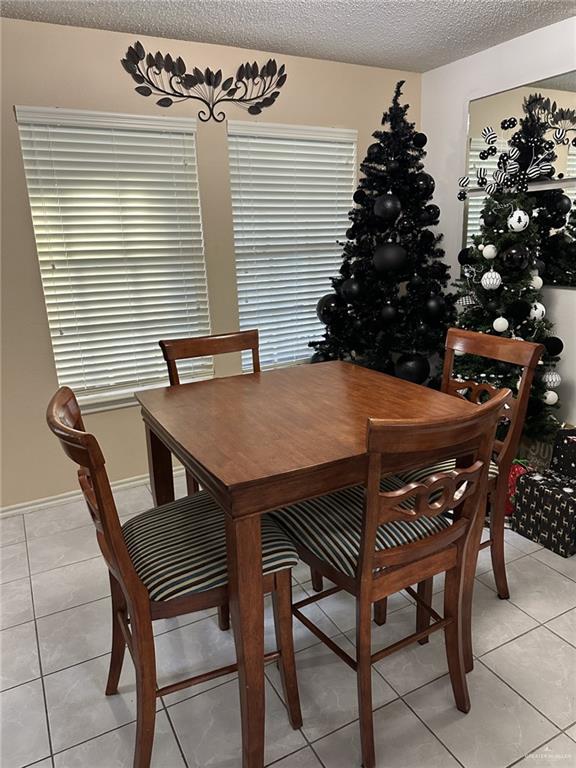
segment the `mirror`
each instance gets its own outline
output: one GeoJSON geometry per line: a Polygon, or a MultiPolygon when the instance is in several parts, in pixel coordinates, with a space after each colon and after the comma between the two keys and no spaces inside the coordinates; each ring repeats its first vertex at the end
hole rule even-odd
{"type": "MultiPolygon", "coordinates": [[[[480,213],[484,204],[485,190],[477,185],[477,174],[486,172],[489,182],[493,172],[497,170],[499,154],[508,150],[508,140],[514,134],[514,129],[501,127],[502,122],[514,117],[517,122],[524,115],[523,104],[528,97],[540,94],[544,99],[539,103],[538,117],[548,125],[546,137],[554,142],[554,152],[558,158],[553,162],[554,172],[552,177],[544,176],[529,182],[529,190],[561,189],[572,201],[572,221],[576,223],[576,115],[576,70],[471,101],[469,107],[467,154],[467,172],[469,182],[464,234],[464,245],[469,245],[473,236],[479,232],[481,222],[480,213]],[[496,135],[495,145],[497,152],[487,157],[486,131],[490,127],[496,135]]],[[[555,279],[553,284],[576,287],[576,283],[570,278],[564,283],[555,279]]]]}

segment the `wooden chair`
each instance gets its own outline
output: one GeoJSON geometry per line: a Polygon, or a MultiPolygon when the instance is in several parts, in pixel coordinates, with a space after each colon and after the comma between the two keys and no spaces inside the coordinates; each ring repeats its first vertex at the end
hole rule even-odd
{"type": "MultiPolygon", "coordinates": [[[[490,537],[481,544],[481,548],[491,547],[491,557],[495,581],[499,597],[504,600],[509,598],[504,552],[505,508],[509,473],[512,462],[516,456],[523,429],[533,377],[539,361],[545,349],[543,345],[516,339],[511,339],[454,328],[447,331],[442,386],[443,392],[479,403],[495,395],[500,390],[488,383],[453,378],[454,357],[456,353],[474,355],[521,367],[520,381],[516,397],[504,415],[509,422],[504,441],[495,440],[494,453],[489,472],[489,487],[490,537]]],[[[413,481],[432,469],[446,469],[448,465],[436,466],[399,474],[400,479],[405,482],[413,481]]],[[[375,606],[374,619],[378,625],[386,622],[386,605],[385,601],[375,606]]],[[[315,589],[322,588],[321,576],[313,572],[313,584],[315,589]]],[[[421,587],[423,593],[432,595],[432,583],[421,587]]]]}
{"type": "MultiPolygon", "coordinates": [[[[235,671],[237,664],[210,671],[161,687],[157,686],[153,621],[228,604],[225,527],[224,514],[205,491],[136,515],[121,526],[106,471],[104,458],[96,438],[85,431],[78,404],[72,391],[64,386],[53,397],[47,409],[47,424],[59,440],[64,451],[79,467],[78,476],[96,532],[98,543],[109,570],[112,601],[112,650],[106,695],[116,694],[126,646],[130,650],[136,671],[137,717],[134,768],[149,768],[153,743],[156,708],[156,698],[235,671]]],[[[267,662],[278,658],[291,725],[296,729],[302,725],[294,658],[291,605],[291,567],[297,563],[297,553],[289,538],[270,518],[262,521],[264,592],[271,592],[278,650],[264,655],[267,662]]]]}
{"type": "Polygon", "coordinates": [[[375,768],[372,710],[371,664],[415,641],[424,642],[433,631],[444,629],[449,671],[457,708],[465,713],[470,707],[465,671],[466,644],[469,634],[470,613],[466,606],[470,603],[477,549],[480,540],[487,489],[488,470],[496,427],[502,408],[511,398],[510,390],[504,390],[470,416],[436,424],[393,423],[370,419],[368,423],[367,444],[369,456],[365,489],[358,486],[297,504],[271,514],[296,543],[300,557],[324,577],[330,579],[336,586],[292,605],[294,615],[357,673],[363,767],[375,768]],[[375,653],[371,652],[371,605],[404,588],[417,602],[417,632],[375,653]],[[301,608],[343,589],[356,597],[356,659],[350,656],[306,617],[301,608]],[[454,459],[454,468],[444,472],[434,473],[406,485],[381,475],[400,460],[406,464],[422,465],[438,459],[454,459]],[[419,591],[415,592],[409,585],[445,571],[444,618],[435,612],[419,591]],[[443,513],[454,509],[454,521],[443,513]]]}
{"type": "MultiPolygon", "coordinates": [[[[180,380],[177,365],[177,361],[213,355],[251,350],[252,358],[253,372],[260,372],[259,351],[259,334],[258,329],[217,335],[158,341],[167,365],[170,385],[180,385],[180,380]]],[[[186,472],[187,488],[189,494],[196,493],[199,489],[197,479],[190,473],[186,472]]]]}

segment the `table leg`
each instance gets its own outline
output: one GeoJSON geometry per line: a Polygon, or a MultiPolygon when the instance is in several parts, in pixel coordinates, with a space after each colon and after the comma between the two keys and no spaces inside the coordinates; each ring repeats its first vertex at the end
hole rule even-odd
{"type": "Polygon", "coordinates": [[[172,457],[169,450],[155,433],[145,424],[148,459],[152,495],[156,506],[164,504],[174,500],[174,486],[172,466],[172,457]]]}
{"type": "Polygon", "coordinates": [[[264,692],[264,623],[260,518],[258,516],[234,518],[226,517],[230,611],[237,655],[242,729],[242,768],[263,768],[264,762],[265,698],[264,692]]]}

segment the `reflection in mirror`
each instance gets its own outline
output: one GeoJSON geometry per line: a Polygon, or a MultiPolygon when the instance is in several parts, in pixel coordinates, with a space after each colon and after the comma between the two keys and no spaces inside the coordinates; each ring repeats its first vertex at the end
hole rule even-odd
{"type": "Polygon", "coordinates": [[[541,96],[536,113],[539,119],[548,125],[546,137],[553,145],[553,154],[557,155],[553,163],[554,172],[528,181],[529,191],[533,192],[551,189],[562,189],[572,202],[572,210],[564,217],[559,217],[556,226],[563,236],[561,240],[563,245],[574,243],[571,249],[574,254],[574,269],[568,277],[561,274],[549,275],[545,282],[556,285],[576,285],[576,209],[574,205],[576,201],[576,70],[479,99],[470,102],[467,165],[467,173],[470,180],[465,221],[464,244],[470,245],[473,236],[479,232],[481,224],[480,214],[485,202],[486,187],[482,188],[477,185],[478,175],[486,174],[486,179],[489,185],[493,173],[498,171],[498,161],[501,153],[509,150],[508,141],[514,133],[514,127],[525,114],[523,106],[530,97],[541,96]],[[495,135],[493,154],[488,154],[486,132],[489,127],[495,135]]]}

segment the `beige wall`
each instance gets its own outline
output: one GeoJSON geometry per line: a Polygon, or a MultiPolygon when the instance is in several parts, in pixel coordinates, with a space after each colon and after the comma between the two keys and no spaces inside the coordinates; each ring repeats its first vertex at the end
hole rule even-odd
{"type": "MultiPolygon", "coordinates": [[[[75,489],[74,471],[60,452],[44,423],[45,406],[57,385],[37,260],[13,105],[45,106],[142,114],[161,114],[152,99],[144,99],[133,91],[134,84],[119,64],[133,36],[126,34],[2,19],[2,342],[2,451],[1,505],[13,505],[75,489]]],[[[360,158],[364,153],[373,130],[377,128],[397,80],[406,78],[405,101],[411,104],[411,119],[419,123],[420,75],[324,61],[276,55],[287,66],[288,80],[275,106],[260,118],[266,122],[350,128],[358,130],[360,158]]],[[[237,328],[236,287],[232,279],[234,258],[231,207],[228,181],[226,125],[211,123],[198,125],[198,157],[208,277],[211,297],[212,332],[220,332],[237,328]]],[[[137,407],[90,414],[85,421],[102,443],[112,481],[132,477],[146,472],[143,432],[137,407]]],[[[241,61],[266,59],[272,54],[196,43],[141,37],[146,48],[181,55],[189,67],[195,65],[234,72],[241,61]]],[[[196,115],[193,103],[171,107],[170,115],[196,115]]],[[[228,118],[241,120],[247,113],[230,106],[228,118]]]]}

